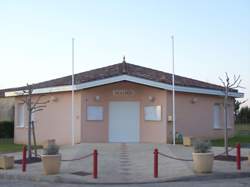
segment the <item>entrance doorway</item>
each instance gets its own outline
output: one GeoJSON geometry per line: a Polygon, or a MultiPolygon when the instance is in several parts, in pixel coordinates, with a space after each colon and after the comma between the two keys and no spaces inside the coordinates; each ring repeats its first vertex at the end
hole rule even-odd
{"type": "Polygon", "coordinates": [[[118,102],[110,102],[109,105],[109,142],[139,142],[140,117],[140,103],[138,102],[126,102],[120,101],[118,102]]]}

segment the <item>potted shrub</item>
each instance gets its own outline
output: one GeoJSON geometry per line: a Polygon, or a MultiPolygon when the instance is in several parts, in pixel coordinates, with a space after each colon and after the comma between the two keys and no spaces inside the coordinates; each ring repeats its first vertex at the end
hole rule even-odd
{"type": "Polygon", "coordinates": [[[212,172],[213,163],[214,157],[214,155],[211,151],[210,153],[211,146],[210,142],[206,141],[201,141],[199,140],[194,142],[194,152],[192,153],[193,161],[193,167],[195,172],[200,173],[208,173],[212,172]]]}
{"type": "Polygon", "coordinates": [[[44,148],[43,154],[41,156],[42,161],[43,165],[43,167],[45,175],[48,175],[55,174],[59,173],[61,162],[61,154],[59,154],[59,147],[56,143],[52,141],[53,142],[49,142],[46,148],[44,148]]]}

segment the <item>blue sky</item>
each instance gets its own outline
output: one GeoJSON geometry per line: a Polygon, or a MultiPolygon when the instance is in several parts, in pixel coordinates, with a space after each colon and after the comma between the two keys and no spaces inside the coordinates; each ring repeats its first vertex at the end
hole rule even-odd
{"type": "Polygon", "coordinates": [[[250,99],[250,1],[246,0],[232,1],[200,0],[192,1],[178,0],[174,1],[140,0],[120,0],[58,1],[7,1],[0,0],[0,63],[1,67],[0,82],[0,88],[4,88],[23,85],[27,83],[33,83],[71,74],[71,37],[76,38],[76,72],[80,72],[95,68],[122,62],[122,56],[125,55],[128,62],[161,70],[171,72],[171,35],[175,35],[175,43],[176,73],[185,76],[213,83],[220,84],[218,76],[224,76],[224,72],[228,72],[231,76],[240,74],[243,80],[242,85],[247,88],[241,91],[245,92],[246,99],[250,99]]]}

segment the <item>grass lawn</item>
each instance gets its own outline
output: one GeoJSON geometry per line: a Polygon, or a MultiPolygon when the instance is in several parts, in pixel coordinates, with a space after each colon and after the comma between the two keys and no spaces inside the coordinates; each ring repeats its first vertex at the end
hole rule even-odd
{"type": "MultiPolygon", "coordinates": [[[[250,144],[250,135],[237,135],[231,138],[229,138],[229,143],[228,141],[229,146],[233,146],[234,147],[237,143],[246,144],[246,143],[250,144]]],[[[224,139],[220,139],[216,140],[212,140],[211,142],[213,146],[224,146],[224,139]]]]}
{"type": "MultiPolygon", "coordinates": [[[[21,144],[14,144],[13,139],[0,139],[0,154],[2,153],[6,153],[17,152],[22,151],[23,145],[21,144]]],[[[43,147],[39,145],[38,144],[37,149],[41,149],[43,147]]],[[[32,147],[33,149],[33,146],[32,147]]]]}
{"type": "Polygon", "coordinates": [[[18,152],[22,150],[23,145],[19,144],[15,144],[13,143],[13,139],[0,139],[0,153],[7,153],[14,152],[18,152]]]}
{"type": "MultiPolygon", "coordinates": [[[[234,137],[230,138],[229,139],[229,146],[234,146],[238,143],[245,144],[250,144],[250,124],[236,124],[236,135],[234,137]]],[[[213,146],[224,146],[224,139],[218,139],[216,140],[212,140],[211,142],[213,146]]]]}

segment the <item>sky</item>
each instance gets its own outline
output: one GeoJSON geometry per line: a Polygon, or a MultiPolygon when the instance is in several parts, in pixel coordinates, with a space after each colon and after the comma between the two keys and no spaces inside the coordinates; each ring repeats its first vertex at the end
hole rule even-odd
{"type": "Polygon", "coordinates": [[[71,74],[71,41],[73,36],[76,40],[75,47],[75,73],[122,62],[124,54],[127,62],[160,70],[168,72],[172,72],[171,35],[175,37],[175,70],[176,74],[216,84],[221,84],[218,76],[225,78],[225,72],[228,72],[229,76],[240,75],[245,89],[239,89],[246,94],[243,100],[248,99],[246,105],[250,105],[250,1],[246,0],[219,0],[177,0],[173,1],[167,0],[79,0],[65,1],[61,0],[25,1],[0,0],[0,89],[25,85],[27,83],[34,83],[64,76],[71,74]]]}

